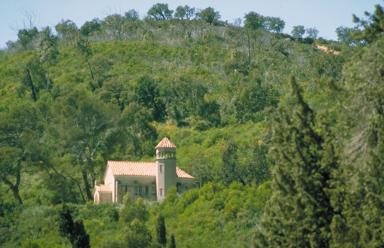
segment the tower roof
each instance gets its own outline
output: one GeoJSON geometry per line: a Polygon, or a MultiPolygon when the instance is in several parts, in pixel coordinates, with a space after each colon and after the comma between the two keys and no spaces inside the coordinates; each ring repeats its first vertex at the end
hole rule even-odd
{"type": "Polygon", "coordinates": [[[176,148],[176,145],[171,142],[167,137],[164,137],[158,144],[155,148],[157,149],[158,148],[176,148]]]}

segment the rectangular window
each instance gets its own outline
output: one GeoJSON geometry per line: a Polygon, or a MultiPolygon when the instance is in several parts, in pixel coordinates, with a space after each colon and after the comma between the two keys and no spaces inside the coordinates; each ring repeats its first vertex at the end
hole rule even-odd
{"type": "Polygon", "coordinates": [[[145,195],[148,196],[149,192],[149,187],[147,186],[145,186],[145,195]]]}
{"type": "Polygon", "coordinates": [[[160,196],[163,196],[163,190],[164,189],[160,188],[160,196]]]}
{"type": "Polygon", "coordinates": [[[151,185],[153,186],[151,188],[153,196],[156,196],[157,192],[156,190],[156,186],[155,183],[151,185]]]}

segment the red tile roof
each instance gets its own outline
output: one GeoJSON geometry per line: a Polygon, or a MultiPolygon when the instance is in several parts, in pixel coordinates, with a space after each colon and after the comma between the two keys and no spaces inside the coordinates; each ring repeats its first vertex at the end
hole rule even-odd
{"type": "Polygon", "coordinates": [[[125,161],[108,161],[107,165],[111,168],[112,174],[115,175],[122,175],[141,176],[156,176],[155,163],[153,162],[147,162],[125,161]]]}
{"type": "MultiPolygon", "coordinates": [[[[156,175],[156,163],[154,162],[147,162],[125,161],[109,161],[108,160],[107,165],[111,170],[113,175],[117,175],[138,176],[151,176],[155,177],[156,175]]],[[[176,168],[176,173],[178,178],[191,179],[195,178],[193,177],[181,169],[177,167],[176,168]]]]}
{"type": "Polygon", "coordinates": [[[164,137],[158,144],[155,148],[157,149],[158,148],[176,148],[176,145],[171,142],[167,137],[164,137]]]}
{"type": "Polygon", "coordinates": [[[184,171],[182,170],[178,167],[176,167],[176,173],[178,178],[193,179],[195,178],[184,171]]]}

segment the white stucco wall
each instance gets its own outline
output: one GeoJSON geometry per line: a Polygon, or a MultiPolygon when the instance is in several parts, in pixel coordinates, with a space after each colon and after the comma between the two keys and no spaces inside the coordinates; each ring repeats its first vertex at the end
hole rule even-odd
{"type": "Polygon", "coordinates": [[[156,176],[157,198],[160,201],[164,199],[169,188],[177,186],[176,185],[177,176],[176,173],[176,159],[174,158],[167,158],[165,159],[161,158],[157,158],[156,161],[156,169],[157,171],[156,176]]]}
{"type": "Polygon", "coordinates": [[[111,190],[112,192],[112,202],[115,202],[115,179],[109,166],[107,166],[107,167],[104,178],[104,185],[108,186],[111,190]]]}

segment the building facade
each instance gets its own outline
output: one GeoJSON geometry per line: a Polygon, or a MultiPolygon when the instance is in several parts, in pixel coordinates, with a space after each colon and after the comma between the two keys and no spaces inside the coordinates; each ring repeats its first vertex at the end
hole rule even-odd
{"type": "Polygon", "coordinates": [[[194,186],[194,178],[190,175],[176,166],[176,146],[165,136],[156,147],[156,160],[152,162],[122,161],[108,161],[104,178],[104,184],[95,184],[94,203],[121,203],[124,195],[128,194],[132,197],[141,197],[148,200],[156,201],[160,201],[164,199],[168,190],[173,187],[176,187],[178,192],[182,192],[194,186]]]}

